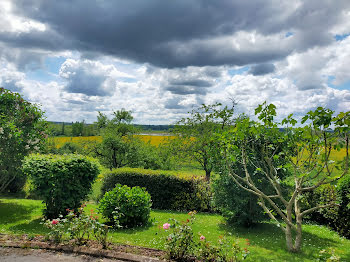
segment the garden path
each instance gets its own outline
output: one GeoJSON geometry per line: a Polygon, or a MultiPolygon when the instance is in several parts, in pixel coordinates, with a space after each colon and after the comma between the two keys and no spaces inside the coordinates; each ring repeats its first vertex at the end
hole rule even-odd
{"type": "Polygon", "coordinates": [[[83,255],[79,255],[72,253],[66,253],[49,251],[37,249],[8,248],[0,247],[0,262],[45,262],[49,261],[60,262],[121,262],[121,260],[110,259],[104,258],[99,258],[83,255]]]}

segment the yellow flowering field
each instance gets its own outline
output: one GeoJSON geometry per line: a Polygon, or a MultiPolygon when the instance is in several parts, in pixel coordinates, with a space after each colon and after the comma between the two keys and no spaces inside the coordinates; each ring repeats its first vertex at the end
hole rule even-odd
{"type": "MultiPolygon", "coordinates": [[[[63,146],[66,142],[70,142],[78,144],[83,144],[87,142],[101,142],[102,140],[101,136],[89,136],[85,137],[52,137],[48,138],[50,143],[54,143],[57,149],[63,146]]],[[[134,135],[142,140],[147,143],[150,142],[151,145],[157,146],[164,142],[165,142],[169,139],[175,138],[173,137],[175,136],[154,135],[134,135]]]]}

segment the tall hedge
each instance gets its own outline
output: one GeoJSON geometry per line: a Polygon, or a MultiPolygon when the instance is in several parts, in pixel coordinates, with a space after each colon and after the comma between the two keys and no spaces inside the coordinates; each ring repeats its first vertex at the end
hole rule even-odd
{"type": "Polygon", "coordinates": [[[31,155],[25,159],[23,166],[23,172],[28,175],[34,188],[34,192],[40,197],[42,198],[46,206],[43,214],[48,218],[57,218],[60,214],[64,215],[67,213],[66,209],[76,209],[81,206],[82,202],[90,192],[92,184],[99,172],[99,165],[94,159],[79,155],[31,155]]]}
{"type": "Polygon", "coordinates": [[[348,175],[344,177],[338,182],[337,189],[338,197],[340,204],[338,211],[336,222],[336,229],[340,234],[341,235],[349,239],[350,239],[350,176],[348,173],[348,175]]]}
{"type": "Polygon", "coordinates": [[[310,208],[311,206],[328,204],[334,202],[338,204],[325,209],[321,209],[316,212],[312,213],[305,218],[312,221],[325,225],[329,226],[338,232],[340,235],[350,239],[350,174],[337,181],[339,182],[335,185],[324,185],[318,188],[313,192],[304,195],[301,203],[303,208],[310,208]]]}
{"type": "Polygon", "coordinates": [[[130,187],[138,186],[146,188],[151,196],[153,202],[152,206],[156,209],[173,210],[186,210],[209,211],[211,210],[211,193],[209,184],[202,177],[190,176],[172,171],[153,170],[133,168],[121,168],[105,172],[101,192],[102,190],[102,195],[111,190],[118,184],[126,185],[130,187]]]}

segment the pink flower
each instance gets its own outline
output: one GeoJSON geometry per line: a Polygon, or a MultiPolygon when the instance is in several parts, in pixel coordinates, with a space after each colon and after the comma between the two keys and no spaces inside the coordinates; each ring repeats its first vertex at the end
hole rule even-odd
{"type": "Polygon", "coordinates": [[[165,223],[164,225],[163,223],[163,229],[167,230],[168,229],[169,229],[171,225],[169,223],[165,223]]]}
{"type": "Polygon", "coordinates": [[[52,220],[52,225],[54,225],[58,224],[58,220],[54,220],[56,219],[52,220]]]}
{"type": "Polygon", "coordinates": [[[205,240],[205,236],[201,235],[200,238],[201,241],[204,241],[205,240]]]}

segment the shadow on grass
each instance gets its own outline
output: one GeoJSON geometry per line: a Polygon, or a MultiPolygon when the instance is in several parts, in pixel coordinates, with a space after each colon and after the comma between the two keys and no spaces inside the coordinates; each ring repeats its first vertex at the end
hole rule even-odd
{"type": "MultiPolygon", "coordinates": [[[[285,236],[281,229],[272,223],[262,223],[251,228],[247,228],[222,224],[218,225],[220,229],[237,236],[248,239],[252,245],[272,251],[278,255],[278,261],[303,261],[305,258],[316,261],[319,257],[320,250],[329,248],[330,247],[334,247],[339,243],[328,237],[321,237],[318,235],[303,231],[303,238],[302,251],[299,253],[288,253],[286,246],[285,236]]],[[[254,254],[254,261],[272,261],[270,256],[268,260],[264,254],[254,254]]],[[[349,259],[348,254],[346,254],[347,258],[349,259]]],[[[345,257],[341,256],[343,260],[345,257]]]]}
{"type": "Polygon", "coordinates": [[[3,224],[15,223],[18,221],[25,220],[23,219],[28,219],[31,217],[31,213],[33,209],[33,207],[29,206],[27,206],[15,203],[8,203],[0,201],[0,223],[3,224]]]}
{"type": "Polygon", "coordinates": [[[9,228],[13,233],[18,234],[38,234],[42,235],[48,232],[48,229],[47,229],[41,224],[42,220],[41,218],[33,220],[32,221],[16,225],[9,228]]]}

